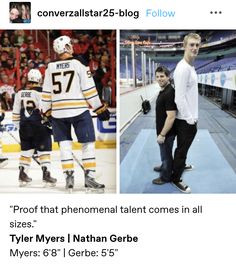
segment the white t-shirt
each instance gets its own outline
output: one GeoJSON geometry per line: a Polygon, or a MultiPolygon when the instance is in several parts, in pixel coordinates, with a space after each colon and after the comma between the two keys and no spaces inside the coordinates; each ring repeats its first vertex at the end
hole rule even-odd
{"type": "Polygon", "coordinates": [[[175,101],[178,109],[177,116],[178,119],[186,120],[190,124],[194,124],[198,119],[198,80],[195,68],[186,62],[183,58],[177,65],[174,72],[175,94],[175,101]]]}

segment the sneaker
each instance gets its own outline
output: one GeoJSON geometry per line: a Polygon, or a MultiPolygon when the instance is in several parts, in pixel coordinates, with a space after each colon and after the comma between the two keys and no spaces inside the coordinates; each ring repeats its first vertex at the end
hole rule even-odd
{"type": "Polygon", "coordinates": [[[152,183],[157,185],[161,185],[166,183],[168,183],[164,181],[160,178],[162,177],[158,177],[158,178],[152,180],[152,183]]]}
{"type": "Polygon", "coordinates": [[[156,172],[160,172],[162,168],[162,165],[158,166],[156,166],[152,169],[156,172]]]}
{"type": "Polygon", "coordinates": [[[182,192],[185,193],[191,193],[191,190],[189,186],[185,184],[182,180],[178,181],[172,181],[172,184],[182,192]]]}
{"type": "Polygon", "coordinates": [[[184,168],[185,171],[190,171],[194,169],[194,166],[189,164],[189,165],[186,164],[184,168]]]}

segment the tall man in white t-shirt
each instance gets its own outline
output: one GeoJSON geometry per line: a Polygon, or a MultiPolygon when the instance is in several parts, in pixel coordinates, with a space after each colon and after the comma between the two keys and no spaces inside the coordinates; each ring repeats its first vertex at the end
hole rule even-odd
{"type": "Polygon", "coordinates": [[[173,177],[172,175],[173,183],[177,188],[183,192],[187,193],[191,193],[190,189],[183,181],[181,177],[184,170],[186,166],[186,160],[188,151],[192,143],[197,131],[198,111],[198,81],[196,72],[193,64],[198,54],[200,45],[201,39],[199,35],[195,33],[190,33],[184,37],[184,56],[182,60],[178,63],[174,72],[175,94],[175,101],[178,109],[176,118],[175,122],[175,126],[177,137],[177,147],[174,154],[173,177]]]}

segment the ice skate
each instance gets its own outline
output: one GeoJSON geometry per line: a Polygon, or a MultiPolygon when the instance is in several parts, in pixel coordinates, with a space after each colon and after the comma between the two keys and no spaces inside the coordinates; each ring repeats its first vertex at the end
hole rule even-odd
{"type": "Polygon", "coordinates": [[[103,184],[99,184],[101,183],[96,182],[95,178],[91,177],[90,171],[88,170],[86,170],[85,173],[85,184],[86,192],[93,192],[104,193],[104,192],[105,185],[103,184]]]}
{"type": "Polygon", "coordinates": [[[74,186],[74,171],[67,171],[65,172],[66,174],[66,186],[65,188],[69,191],[67,192],[72,193],[74,186]]]}
{"type": "Polygon", "coordinates": [[[28,177],[28,176],[24,171],[24,167],[22,166],[20,166],[19,169],[20,170],[19,175],[19,186],[22,187],[27,186],[32,180],[32,179],[28,177]]]}
{"type": "Polygon", "coordinates": [[[0,168],[1,168],[5,167],[8,163],[8,158],[0,158],[0,168]]]}
{"type": "Polygon", "coordinates": [[[42,167],[43,175],[43,183],[44,181],[47,187],[47,185],[51,186],[55,186],[57,181],[57,179],[52,177],[51,176],[50,172],[46,170],[48,169],[46,167],[42,167]]]}

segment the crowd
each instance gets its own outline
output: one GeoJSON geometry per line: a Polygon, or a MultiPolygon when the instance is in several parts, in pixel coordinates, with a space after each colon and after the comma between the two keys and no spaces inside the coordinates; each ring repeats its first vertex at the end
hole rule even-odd
{"type": "MultiPolygon", "coordinates": [[[[27,73],[32,69],[39,69],[43,77],[48,64],[54,58],[53,52],[49,58],[45,39],[36,42],[31,31],[19,30],[0,30],[0,89],[1,99],[4,110],[11,110],[12,108],[14,97],[14,93],[21,89],[25,88],[27,73]],[[18,48],[19,54],[19,61],[16,60],[16,48],[18,48]],[[17,82],[17,76],[20,76],[20,82],[17,82]]],[[[74,54],[89,65],[92,74],[101,100],[106,102],[110,107],[114,103],[111,96],[112,92],[112,78],[111,69],[112,61],[115,68],[115,51],[111,54],[111,50],[115,48],[115,32],[98,30],[83,31],[75,30],[50,30],[50,39],[52,40],[59,36],[64,35],[68,36],[71,38],[74,50],[74,54]]],[[[41,35],[46,36],[46,31],[41,31],[41,35]]]]}

